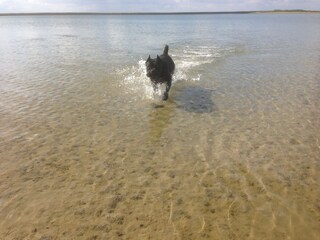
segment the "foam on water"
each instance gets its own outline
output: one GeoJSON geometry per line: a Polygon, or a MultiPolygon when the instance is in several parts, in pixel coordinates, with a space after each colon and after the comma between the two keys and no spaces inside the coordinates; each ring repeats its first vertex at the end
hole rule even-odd
{"type": "MultiPolygon", "coordinates": [[[[211,64],[220,58],[226,56],[231,53],[235,52],[235,48],[228,48],[228,49],[215,46],[187,46],[189,45],[176,49],[172,49],[170,54],[175,62],[176,66],[175,72],[173,78],[173,84],[177,81],[201,81],[201,70],[199,67],[205,64],[211,64]]],[[[144,99],[156,99],[160,97],[164,90],[164,86],[161,86],[158,92],[154,94],[153,89],[150,82],[150,79],[146,77],[145,59],[140,59],[137,64],[120,69],[117,70],[117,74],[119,74],[123,80],[120,85],[124,86],[126,93],[130,93],[129,92],[137,94],[144,99]]]]}

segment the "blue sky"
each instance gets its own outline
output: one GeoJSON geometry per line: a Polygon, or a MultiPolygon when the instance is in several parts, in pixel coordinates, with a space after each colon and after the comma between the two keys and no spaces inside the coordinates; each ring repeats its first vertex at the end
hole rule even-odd
{"type": "Polygon", "coordinates": [[[320,0],[0,0],[0,13],[39,12],[164,12],[195,11],[234,11],[257,10],[290,9],[320,10],[320,0]]]}

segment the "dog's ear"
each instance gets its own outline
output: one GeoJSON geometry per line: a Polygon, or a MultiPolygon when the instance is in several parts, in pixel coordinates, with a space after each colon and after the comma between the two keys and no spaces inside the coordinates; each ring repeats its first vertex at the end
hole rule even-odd
{"type": "Polygon", "coordinates": [[[151,58],[149,54],[149,58],[148,56],[147,62],[150,61],[151,58]]]}
{"type": "Polygon", "coordinates": [[[161,62],[161,57],[160,59],[159,55],[157,55],[157,62],[161,62]]]}

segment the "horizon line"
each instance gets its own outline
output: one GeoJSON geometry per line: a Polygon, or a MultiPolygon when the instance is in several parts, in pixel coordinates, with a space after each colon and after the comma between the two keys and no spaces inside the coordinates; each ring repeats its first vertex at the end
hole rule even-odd
{"type": "Polygon", "coordinates": [[[17,16],[22,15],[20,16],[27,15],[176,15],[209,14],[241,14],[264,13],[296,13],[300,12],[301,13],[320,13],[320,10],[312,10],[296,9],[288,10],[277,9],[273,10],[265,10],[243,11],[208,11],[186,12],[32,12],[10,13],[1,13],[0,11],[0,16],[17,16]]]}

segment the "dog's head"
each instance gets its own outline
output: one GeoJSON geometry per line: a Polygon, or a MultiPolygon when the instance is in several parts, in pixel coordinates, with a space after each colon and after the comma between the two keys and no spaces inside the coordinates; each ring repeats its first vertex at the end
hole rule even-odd
{"type": "Polygon", "coordinates": [[[153,59],[150,58],[150,54],[146,62],[147,77],[151,78],[155,78],[161,75],[162,69],[162,62],[161,58],[157,55],[157,58],[153,59]]]}

